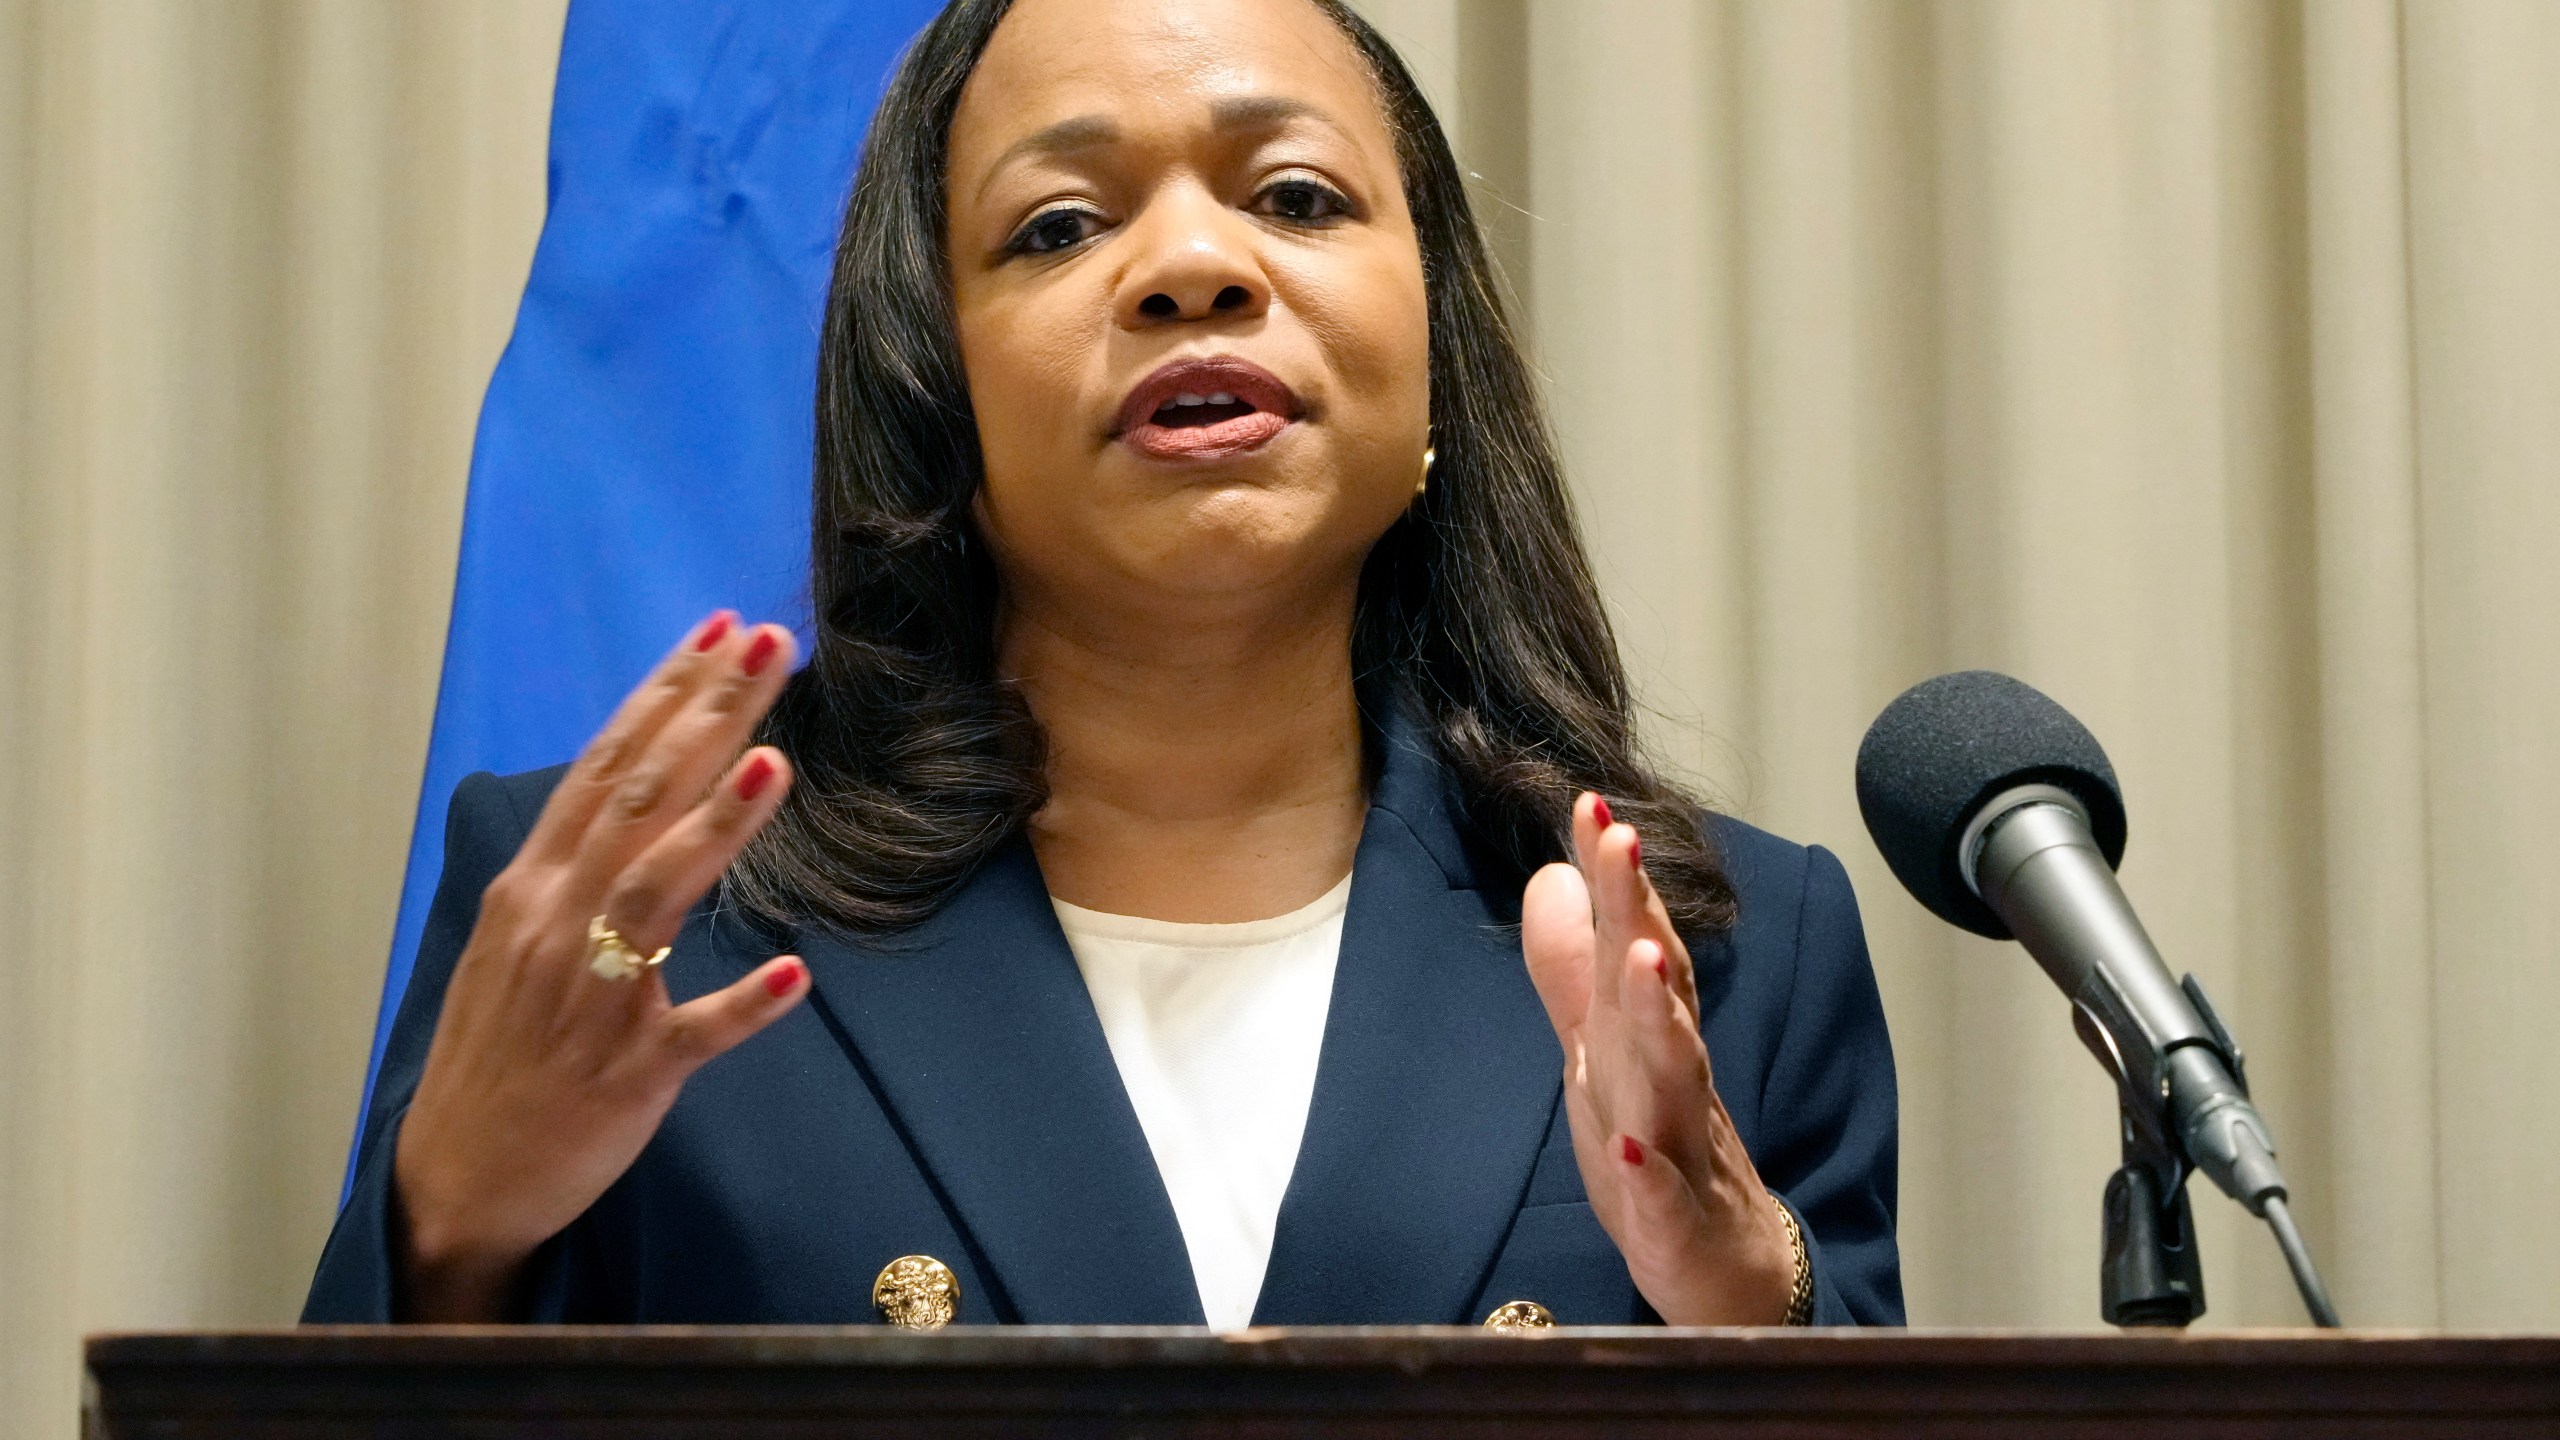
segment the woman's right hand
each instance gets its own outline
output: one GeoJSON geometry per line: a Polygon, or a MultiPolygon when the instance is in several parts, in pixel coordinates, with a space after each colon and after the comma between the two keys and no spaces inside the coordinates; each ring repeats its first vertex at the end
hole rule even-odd
{"type": "Polygon", "coordinates": [[[654,966],[629,982],[601,978],[589,969],[588,926],[599,914],[642,956],[671,943],[688,912],[775,811],[791,780],[787,759],[767,746],[738,753],[791,671],[793,638],[780,626],[741,628],[726,611],[704,622],[634,692],[561,780],[514,860],[486,887],[475,928],[455,967],[420,1081],[398,1136],[393,1176],[400,1217],[400,1313],[405,1320],[502,1320],[533,1251],[576,1219],[633,1163],[694,1071],[788,1011],[808,987],[800,959],[778,956],[726,988],[676,1007],[654,966]]]}

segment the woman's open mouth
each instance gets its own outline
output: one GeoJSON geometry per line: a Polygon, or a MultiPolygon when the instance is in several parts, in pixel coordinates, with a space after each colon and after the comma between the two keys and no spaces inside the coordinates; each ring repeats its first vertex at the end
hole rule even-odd
{"type": "Polygon", "coordinates": [[[1132,389],[1121,408],[1114,437],[1147,457],[1168,460],[1216,459],[1239,454],[1267,443],[1297,420],[1300,408],[1294,393],[1266,369],[1235,357],[1178,359],[1158,368],[1132,389]]]}

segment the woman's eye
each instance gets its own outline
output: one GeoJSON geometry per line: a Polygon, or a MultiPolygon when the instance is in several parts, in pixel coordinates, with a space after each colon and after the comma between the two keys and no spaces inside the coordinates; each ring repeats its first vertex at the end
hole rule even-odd
{"type": "Polygon", "coordinates": [[[1300,177],[1281,180],[1266,188],[1260,198],[1263,209],[1277,217],[1295,224],[1315,225],[1341,218],[1351,210],[1347,198],[1333,188],[1313,179],[1300,177]]]}
{"type": "Polygon", "coordinates": [[[1007,248],[1014,253],[1029,254],[1055,253],[1080,243],[1099,231],[1101,219],[1091,211],[1076,207],[1060,207],[1040,214],[1025,224],[1010,241],[1007,248]]]}

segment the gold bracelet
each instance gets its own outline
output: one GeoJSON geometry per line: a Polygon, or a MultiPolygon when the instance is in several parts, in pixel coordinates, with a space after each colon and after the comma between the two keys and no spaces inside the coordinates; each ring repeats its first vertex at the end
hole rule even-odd
{"type": "Polygon", "coordinates": [[[1771,1191],[1770,1199],[1777,1210],[1787,1233],[1792,1253],[1793,1273],[1789,1304],[1784,1323],[1792,1327],[1810,1326],[1814,1301],[1814,1287],[1809,1254],[1800,1225],[1791,1209],[1771,1191]]]}

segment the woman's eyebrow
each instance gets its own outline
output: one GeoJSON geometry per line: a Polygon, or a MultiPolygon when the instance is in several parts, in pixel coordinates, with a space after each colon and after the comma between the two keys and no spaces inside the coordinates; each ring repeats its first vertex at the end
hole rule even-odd
{"type": "Polygon", "coordinates": [[[1269,132],[1281,130],[1298,121],[1307,121],[1327,128],[1357,150],[1359,139],[1329,112],[1309,102],[1288,96],[1261,95],[1235,97],[1212,102],[1211,111],[1212,125],[1221,132],[1269,132]]]}
{"type": "Polygon", "coordinates": [[[1347,134],[1325,111],[1307,102],[1286,96],[1246,96],[1219,100],[1211,105],[1213,125],[1222,130],[1275,129],[1297,119],[1312,120],[1347,134]]]}
{"type": "Polygon", "coordinates": [[[1114,143],[1120,138],[1121,132],[1117,124],[1107,116],[1096,114],[1072,118],[1049,125],[1026,136],[1007,147],[987,169],[978,192],[980,198],[1009,165],[1020,159],[1036,156],[1049,157],[1114,143]]]}
{"type": "MultiPolygon", "coordinates": [[[[1109,116],[1092,114],[1056,122],[1019,139],[1005,149],[989,167],[978,191],[980,198],[1006,168],[1018,160],[1035,157],[1048,158],[1118,142],[1123,132],[1109,116]]],[[[1350,139],[1349,132],[1322,109],[1303,101],[1283,96],[1243,96],[1215,101],[1210,108],[1213,126],[1222,131],[1273,130],[1300,119],[1315,121],[1350,139]]]]}

